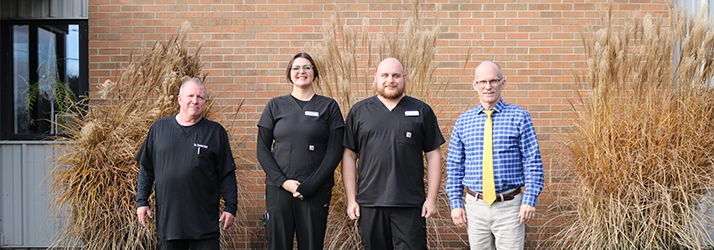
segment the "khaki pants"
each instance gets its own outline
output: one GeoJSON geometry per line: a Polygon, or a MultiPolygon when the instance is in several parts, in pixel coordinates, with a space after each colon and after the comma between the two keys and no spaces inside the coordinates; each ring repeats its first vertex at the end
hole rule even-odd
{"type": "Polygon", "coordinates": [[[523,194],[521,193],[512,200],[501,202],[494,202],[491,206],[471,195],[466,195],[465,202],[465,209],[467,217],[467,228],[470,245],[470,250],[490,250],[494,249],[503,250],[520,250],[524,249],[525,225],[520,223],[519,215],[523,194]]]}

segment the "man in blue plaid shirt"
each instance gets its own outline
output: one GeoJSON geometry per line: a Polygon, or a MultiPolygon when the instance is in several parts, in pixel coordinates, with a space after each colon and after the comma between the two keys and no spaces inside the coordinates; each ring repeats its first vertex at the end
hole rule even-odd
{"type": "Polygon", "coordinates": [[[507,103],[501,99],[501,92],[507,84],[499,65],[491,61],[484,61],[476,68],[473,87],[478,93],[479,105],[461,114],[455,123],[448,148],[446,190],[450,203],[452,219],[457,226],[462,227],[466,225],[471,249],[524,249],[525,226],[535,215],[537,199],[544,185],[542,161],[533,123],[527,111],[515,105],[507,103]],[[492,125],[492,138],[493,177],[487,183],[492,181],[496,195],[495,201],[486,202],[483,198],[484,184],[484,129],[487,118],[486,112],[491,113],[492,125]],[[467,194],[464,199],[464,190],[467,194]]]}

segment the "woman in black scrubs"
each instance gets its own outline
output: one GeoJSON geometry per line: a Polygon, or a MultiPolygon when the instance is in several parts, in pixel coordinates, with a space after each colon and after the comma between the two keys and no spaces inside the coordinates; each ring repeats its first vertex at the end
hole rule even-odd
{"type": "Polygon", "coordinates": [[[320,79],[319,72],[311,56],[306,53],[297,53],[287,65],[286,77],[292,86],[291,94],[273,98],[268,102],[258,123],[257,157],[266,174],[266,232],[269,249],[283,250],[293,248],[293,236],[297,235],[298,249],[323,249],[332,186],[334,185],[334,171],[341,159],[343,148],[344,121],[339,106],[334,99],[315,94],[312,83],[318,83],[320,79]]]}

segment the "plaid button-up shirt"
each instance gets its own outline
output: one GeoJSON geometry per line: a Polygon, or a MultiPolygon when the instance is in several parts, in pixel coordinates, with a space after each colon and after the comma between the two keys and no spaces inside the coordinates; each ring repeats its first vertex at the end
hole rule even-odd
{"type": "MultiPolygon", "coordinates": [[[[536,207],[537,198],[544,185],[544,176],[541,156],[535,131],[530,115],[525,109],[500,100],[494,108],[495,112],[492,116],[493,124],[493,147],[495,188],[497,193],[520,187],[525,185],[526,189],[524,195],[523,204],[536,207]]],[[[451,209],[463,208],[463,188],[466,187],[480,193],[482,189],[482,169],[484,125],[487,117],[482,106],[478,106],[461,114],[455,123],[448,148],[447,167],[446,192],[450,200],[451,209]]]]}

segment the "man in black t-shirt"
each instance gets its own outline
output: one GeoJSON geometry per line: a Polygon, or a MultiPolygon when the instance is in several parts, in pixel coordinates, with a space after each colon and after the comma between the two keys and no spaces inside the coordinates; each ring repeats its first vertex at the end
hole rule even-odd
{"type": "Polygon", "coordinates": [[[349,112],[346,118],[342,172],[348,204],[347,209],[348,216],[352,219],[359,219],[359,231],[365,249],[427,249],[426,230],[426,219],[437,211],[436,201],[441,177],[441,152],[440,147],[445,141],[440,131],[436,117],[430,106],[414,98],[405,95],[406,75],[402,64],[396,58],[387,58],[379,64],[374,82],[378,95],[363,100],[355,104],[349,112]],[[428,193],[425,198],[423,178],[424,170],[422,155],[424,151],[427,161],[427,173],[428,193]],[[359,157],[359,168],[355,165],[359,157]]]}
{"type": "Polygon", "coordinates": [[[186,81],[181,85],[178,97],[180,108],[179,114],[159,119],[152,125],[144,142],[136,157],[141,166],[137,183],[137,214],[140,224],[146,226],[146,215],[153,219],[148,200],[155,181],[156,187],[156,229],[159,240],[159,248],[163,250],[176,250],[194,249],[219,250],[220,222],[225,230],[232,225],[237,208],[237,189],[234,163],[226,130],[219,124],[202,117],[206,106],[206,86],[198,79],[194,78],[186,81]],[[220,196],[225,200],[225,208],[219,217],[220,196]]]}

